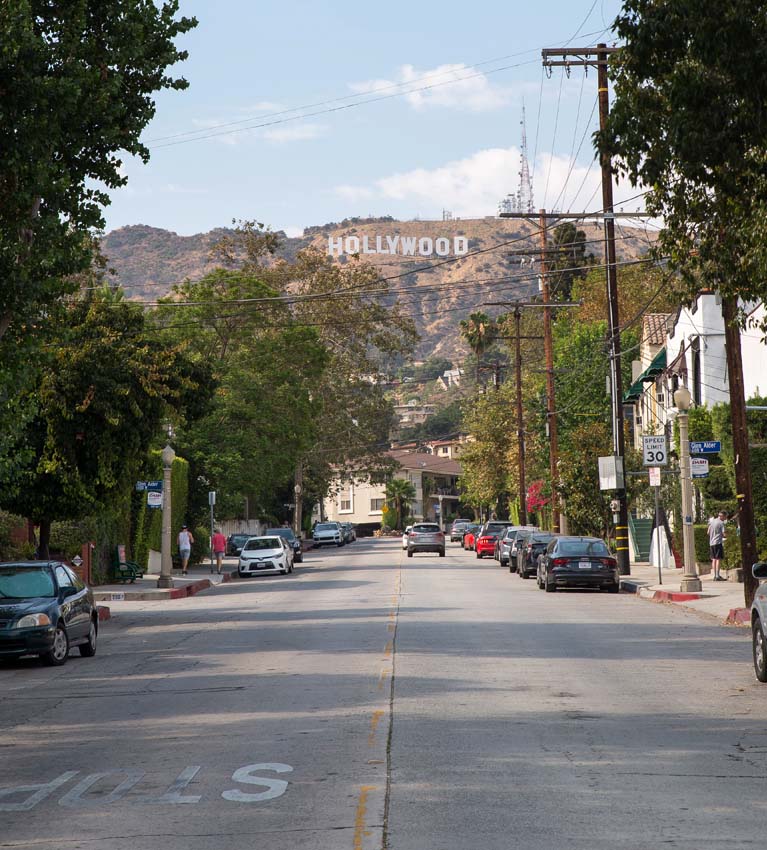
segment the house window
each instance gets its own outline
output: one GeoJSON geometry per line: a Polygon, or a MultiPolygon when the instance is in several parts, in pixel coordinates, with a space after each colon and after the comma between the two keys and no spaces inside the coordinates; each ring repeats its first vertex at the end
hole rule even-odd
{"type": "Polygon", "coordinates": [[[370,500],[370,512],[378,512],[382,511],[385,503],[385,498],[374,498],[370,500]]]}
{"type": "Polygon", "coordinates": [[[351,498],[342,498],[340,502],[340,510],[344,512],[351,512],[351,498]]]}
{"type": "Polygon", "coordinates": [[[443,455],[447,455],[449,452],[449,448],[445,446],[440,448],[440,453],[443,455]]]}

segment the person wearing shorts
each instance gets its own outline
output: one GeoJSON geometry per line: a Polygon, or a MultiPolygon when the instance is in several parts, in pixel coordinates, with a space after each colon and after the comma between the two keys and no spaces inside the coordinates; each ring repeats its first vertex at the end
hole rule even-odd
{"type": "MultiPolygon", "coordinates": [[[[218,527],[216,528],[211,541],[212,550],[216,560],[217,572],[220,575],[222,571],[222,565],[226,547],[226,538],[218,527]]],[[[211,566],[211,572],[213,572],[213,568],[211,566]]]]}
{"type": "Polygon", "coordinates": [[[194,538],[186,525],[183,525],[178,537],[178,547],[182,565],[182,575],[188,575],[188,564],[191,553],[191,547],[194,542],[194,538]]]}
{"type": "Polygon", "coordinates": [[[723,544],[725,532],[725,523],[726,515],[724,511],[720,511],[718,517],[712,517],[709,521],[708,528],[713,578],[714,581],[721,581],[725,580],[720,574],[720,567],[724,554],[723,544]]]}

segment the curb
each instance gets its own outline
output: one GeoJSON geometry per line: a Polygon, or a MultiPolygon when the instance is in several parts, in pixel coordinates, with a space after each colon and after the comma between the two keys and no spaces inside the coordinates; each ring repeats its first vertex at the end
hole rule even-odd
{"type": "Polygon", "coordinates": [[[749,609],[745,608],[735,608],[730,610],[725,620],[725,623],[733,625],[749,626],[751,621],[751,614],[749,609]]]}
{"type": "Polygon", "coordinates": [[[111,619],[111,611],[109,607],[101,605],[97,605],[96,608],[98,614],[98,618],[99,622],[107,621],[111,619]]]}
{"type": "MultiPolygon", "coordinates": [[[[146,590],[106,591],[102,592],[94,591],[94,596],[97,602],[108,601],[156,601],[188,598],[219,584],[217,581],[214,585],[209,579],[201,579],[186,585],[166,590],[158,589],[146,590]]],[[[226,572],[221,574],[222,584],[232,581],[232,573],[226,572]]]]}

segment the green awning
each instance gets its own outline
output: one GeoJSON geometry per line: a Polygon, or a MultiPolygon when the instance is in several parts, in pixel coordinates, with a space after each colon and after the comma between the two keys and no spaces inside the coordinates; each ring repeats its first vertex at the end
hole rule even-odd
{"type": "Polygon", "coordinates": [[[643,393],[644,384],[653,380],[665,371],[667,364],[667,356],[666,349],[664,346],[656,355],[650,364],[640,376],[633,382],[628,390],[623,397],[623,403],[631,403],[637,401],[643,393]]]}

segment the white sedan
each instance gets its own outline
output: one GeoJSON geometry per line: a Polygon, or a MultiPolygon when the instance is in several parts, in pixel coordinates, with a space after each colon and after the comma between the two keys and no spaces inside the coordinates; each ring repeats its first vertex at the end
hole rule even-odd
{"type": "Polygon", "coordinates": [[[409,533],[412,529],[412,526],[407,526],[402,536],[402,549],[406,551],[408,544],[408,537],[409,533]]]}
{"type": "Polygon", "coordinates": [[[280,574],[284,575],[293,571],[294,554],[292,546],[283,537],[277,536],[250,537],[242,549],[238,564],[238,573],[240,577],[250,576],[260,574],[280,574]]]}

